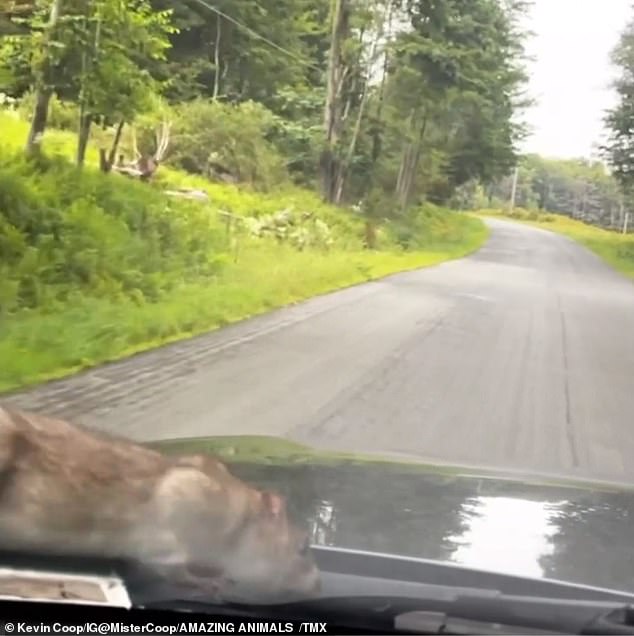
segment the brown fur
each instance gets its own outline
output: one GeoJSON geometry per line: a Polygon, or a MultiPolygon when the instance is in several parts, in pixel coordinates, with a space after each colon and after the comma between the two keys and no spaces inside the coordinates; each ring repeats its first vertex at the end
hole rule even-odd
{"type": "Polygon", "coordinates": [[[266,591],[268,596],[287,593],[312,594],[318,589],[318,574],[307,548],[307,537],[289,522],[282,497],[255,489],[233,476],[221,461],[206,455],[169,457],[141,445],[89,431],[60,420],[0,408],[0,545],[6,548],[60,554],[95,555],[129,559],[145,564],[173,579],[176,571],[183,582],[204,582],[206,588],[216,590],[219,583],[231,581],[255,592],[266,591]]]}

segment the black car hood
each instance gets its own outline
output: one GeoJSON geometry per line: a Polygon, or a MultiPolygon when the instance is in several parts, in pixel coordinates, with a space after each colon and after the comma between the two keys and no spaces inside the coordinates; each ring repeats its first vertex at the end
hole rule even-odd
{"type": "Polygon", "coordinates": [[[479,569],[524,576],[554,579],[634,593],[634,490],[625,486],[518,477],[453,468],[300,452],[295,448],[273,453],[236,452],[235,437],[228,445],[225,437],[201,440],[181,440],[157,444],[161,449],[170,452],[207,451],[222,455],[236,475],[260,487],[271,488],[287,496],[291,514],[311,528],[313,544],[451,562],[479,569]]]}

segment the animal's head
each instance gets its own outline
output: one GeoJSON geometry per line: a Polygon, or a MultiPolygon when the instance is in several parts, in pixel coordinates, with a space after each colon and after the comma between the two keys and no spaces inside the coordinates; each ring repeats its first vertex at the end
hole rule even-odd
{"type": "Polygon", "coordinates": [[[311,551],[308,533],[298,527],[288,518],[285,499],[276,493],[254,490],[250,498],[249,508],[241,530],[235,534],[235,549],[230,552],[226,570],[229,577],[236,583],[235,590],[239,594],[243,589],[247,594],[251,592],[261,598],[282,598],[286,599],[311,597],[318,593],[320,584],[319,573],[311,551]]]}
{"type": "Polygon", "coordinates": [[[230,583],[229,589],[239,596],[266,598],[311,597],[319,591],[319,573],[310,550],[308,534],[293,523],[289,518],[284,498],[278,494],[254,488],[232,475],[223,463],[211,457],[199,455],[180,458],[170,480],[170,499],[178,502],[183,514],[177,513],[179,523],[189,538],[192,559],[202,566],[206,563],[222,572],[222,577],[230,583]]]}

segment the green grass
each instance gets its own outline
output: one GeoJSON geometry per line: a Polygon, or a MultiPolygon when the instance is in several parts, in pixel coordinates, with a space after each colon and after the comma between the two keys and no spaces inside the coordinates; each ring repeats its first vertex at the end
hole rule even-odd
{"type": "Polygon", "coordinates": [[[61,377],[102,362],[117,360],[142,351],[198,334],[319,294],[381,277],[396,272],[432,265],[462,255],[460,251],[437,253],[352,253],[344,252],[322,255],[267,248],[250,251],[237,265],[228,267],[217,280],[184,284],[156,302],[140,304],[132,300],[122,299],[116,302],[98,298],[82,298],[53,312],[41,311],[21,312],[4,321],[0,327],[0,392],[61,377]]]}
{"type": "Polygon", "coordinates": [[[602,229],[582,222],[563,215],[550,213],[542,213],[535,211],[519,210],[513,214],[498,210],[482,210],[475,213],[479,216],[488,216],[506,218],[550,230],[569,237],[591,250],[616,270],[630,278],[634,278],[634,234],[624,235],[620,232],[602,229]]]}
{"type": "Polygon", "coordinates": [[[67,161],[74,151],[74,134],[51,130],[44,139],[46,155],[44,166],[25,162],[20,151],[26,135],[26,123],[0,111],[0,129],[4,146],[0,167],[0,392],[18,389],[197,334],[316,295],[402,271],[432,265],[473,252],[487,239],[488,231],[480,220],[431,207],[421,209],[401,228],[384,227],[379,234],[379,250],[363,250],[363,222],[351,212],[323,204],[315,194],[289,186],[266,196],[218,184],[162,166],[157,184],[145,185],[118,175],[102,175],[95,169],[96,149],[91,146],[86,169],[80,173],[67,161]],[[301,252],[287,243],[250,237],[245,231],[227,233],[218,212],[223,209],[239,216],[261,216],[292,207],[298,212],[308,211],[329,226],[334,241],[330,247],[313,247],[301,252]],[[209,205],[167,198],[160,189],[184,185],[203,188],[211,195],[209,205]]]}

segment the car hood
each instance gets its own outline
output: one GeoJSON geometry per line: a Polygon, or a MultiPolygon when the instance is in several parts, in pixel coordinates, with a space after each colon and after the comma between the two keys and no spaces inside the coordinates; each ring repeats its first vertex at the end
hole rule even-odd
{"type": "Polygon", "coordinates": [[[309,526],[314,544],[443,561],[506,574],[553,579],[634,593],[634,489],[625,485],[585,482],[496,472],[317,452],[286,442],[277,442],[258,438],[209,438],[160,442],[157,446],[168,453],[207,452],[222,456],[236,475],[260,487],[274,489],[287,496],[291,514],[309,526]]]}

